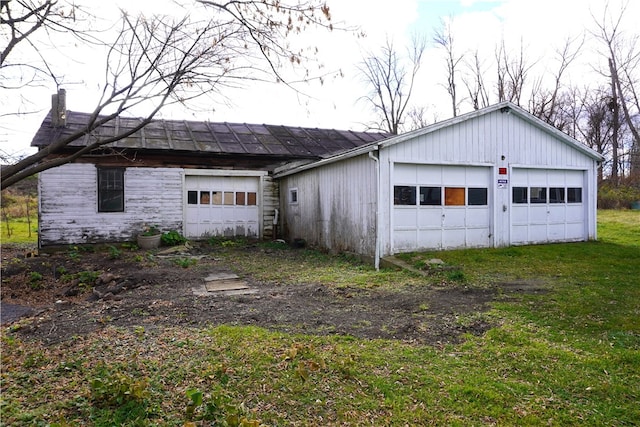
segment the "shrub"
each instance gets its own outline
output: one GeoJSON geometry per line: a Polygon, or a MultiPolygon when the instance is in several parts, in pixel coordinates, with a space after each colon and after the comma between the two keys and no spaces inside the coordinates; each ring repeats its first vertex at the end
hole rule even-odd
{"type": "Polygon", "coordinates": [[[630,209],[633,202],[640,201],[640,189],[631,185],[612,186],[610,183],[604,183],[600,185],[598,192],[598,208],[603,209],[630,209]]]}
{"type": "Polygon", "coordinates": [[[182,234],[174,230],[170,231],[162,234],[161,240],[164,245],[170,246],[174,246],[184,244],[187,240],[182,234]]]}

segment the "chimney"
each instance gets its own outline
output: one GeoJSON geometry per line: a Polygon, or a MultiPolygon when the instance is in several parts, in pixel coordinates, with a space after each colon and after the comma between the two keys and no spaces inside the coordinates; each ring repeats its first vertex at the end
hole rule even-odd
{"type": "Polygon", "coordinates": [[[51,119],[53,127],[66,127],[66,89],[59,89],[57,94],[52,94],[52,109],[51,113],[52,115],[51,119]]]}

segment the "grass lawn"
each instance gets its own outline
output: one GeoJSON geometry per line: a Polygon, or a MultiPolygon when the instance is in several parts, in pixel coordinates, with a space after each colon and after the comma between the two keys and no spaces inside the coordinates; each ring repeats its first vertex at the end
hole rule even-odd
{"type": "MultiPolygon", "coordinates": [[[[413,254],[404,256],[409,263],[437,257],[458,269],[451,286],[485,287],[497,282],[536,282],[548,287],[548,293],[527,295],[495,303],[491,311],[481,314],[497,325],[482,336],[468,336],[463,344],[428,347],[388,340],[363,340],[345,336],[318,337],[276,333],[252,327],[226,326],[203,329],[155,329],[141,324],[130,329],[108,328],[99,333],[49,347],[19,339],[13,327],[2,332],[2,394],[0,398],[2,423],[14,425],[127,425],[134,426],[157,425],[245,425],[575,425],[614,426],[637,425],[640,412],[640,211],[599,211],[599,241],[595,242],[413,254]]],[[[342,258],[318,254],[312,275],[329,286],[344,286],[345,276],[353,286],[433,286],[447,279],[447,275],[406,282],[407,272],[377,271],[342,258]]],[[[280,280],[291,283],[310,279],[307,266],[287,266],[285,259],[248,259],[230,247],[225,259],[262,280],[280,280]]]]}
{"type": "Polygon", "coordinates": [[[10,236],[7,227],[7,223],[3,220],[0,224],[0,240],[3,244],[28,243],[37,243],[37,236],[38,224],[37,217],[32,217],[30,226],[26,217],[24,218],[17,218],[9,220],[9,229],[11,232],[10,236]]]}

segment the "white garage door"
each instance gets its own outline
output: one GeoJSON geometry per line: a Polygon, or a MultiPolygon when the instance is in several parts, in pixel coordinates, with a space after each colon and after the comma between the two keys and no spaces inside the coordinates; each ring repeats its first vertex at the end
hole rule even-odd
{"type": "Polygon", "coordinates": [[[491,245],[491,218],[489,206],[490,198],[490,168],[485,167],[395,164],[394,169],[393,236],[394,251],[400,252],[421,249],[442,249],[472,247],[487,247],[491,245]]]}
{"type": "Polygon", "coordinates": [[[511,244],[523,244],[568,241],[578,241],[585,240],[587,236],[584,179],[585,172],[574,170],[555,170],[514,168],[512,172],[511,195],[511,244]]]}
{"type": "Polygon", "coordinates": [[[210,236],[223,236],[227,237],[244,236],[259,237],[259,178],[242,176],[236,177],[198,176],[186,176],[185,181],[186,193],[186,236],[190,238],[200,238],[210,236]]]}

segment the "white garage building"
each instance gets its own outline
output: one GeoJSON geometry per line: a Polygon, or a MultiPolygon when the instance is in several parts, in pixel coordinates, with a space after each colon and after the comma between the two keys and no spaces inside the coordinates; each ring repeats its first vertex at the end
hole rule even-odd
{"type": "Polygon", "coordinates": [[[372,143],[302,166],[277,168],[274,177],[280,181],[282,225],[286,237],[304,239],[310,244],[338,252],[347,251],[373,257],[377,263],[380,257],[407,251],[479,247],[496,247],[553,242],[585,241],[596,238],[597,169],[602,156],[513,104],[506,102],[425,127],[418,130],[372,143]]]}

